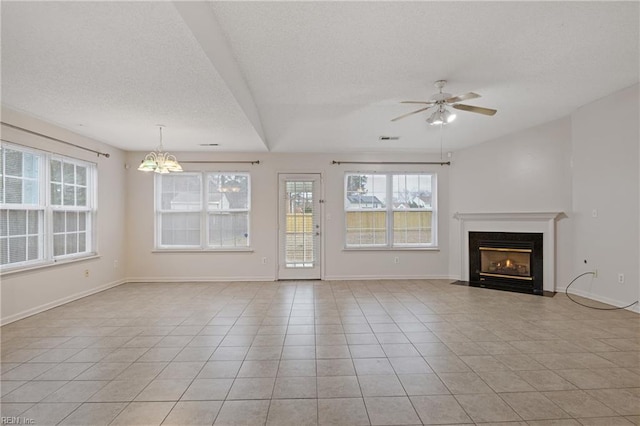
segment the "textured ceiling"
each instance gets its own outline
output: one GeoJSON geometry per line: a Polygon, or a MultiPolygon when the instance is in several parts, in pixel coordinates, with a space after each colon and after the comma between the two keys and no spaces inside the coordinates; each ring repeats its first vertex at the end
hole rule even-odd
{"type": "Polygon", "coordinates": [[[2,104],[10,108],[27,113],[121,148],[132,150],[154,148],[159,142],[158,124],[164,125],[164,147],[173,150],[198,150],[201,143],[220,143],[221,147],[235,151],[266,150],[264,143],[252,126],[230,90],[170,2],[8,2],[2,1],[2,104]]]}
{"type": "Polygon", "coordinates": [[[391,123],[390,119],[413,109],[398,101],[427,99],[435,91],[434,80],[448,79],[447,91],[454,94],[475,91],[483,96],[467,103],[499,109],[494,118],[460,111],[457,120],[443,129],[444,150],[455,150],[567,115],[586,103],[638,82],[639,66],[639,2],[175,2],[97,2],[17,3],[2,1],[2,104],[128,150],[151,149],[157,142],[156,123],[166,124],[165,147],[176,150],[199,150],[202,143],[220,143],[224,151],[269,150],[283,152],[396,151],[437,152],[440,148],[440,129],[427,126],[424,113],[391,123]],[[399,141],[379,142],[381,136],[401,136],[399,141]]]}

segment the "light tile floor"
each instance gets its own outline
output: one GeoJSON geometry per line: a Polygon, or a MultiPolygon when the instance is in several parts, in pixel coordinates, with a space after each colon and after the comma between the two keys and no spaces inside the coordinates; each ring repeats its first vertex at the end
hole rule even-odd
{"type": "Polygon", "coordinates": [[[496,423],[503,425],[640,425],[640,315],[627,311],[602,312],[577,306],[560,294],[551,298],[464,287],[434,280],[244,283],[126,284],[2,327],[1,414],[5,423],[34,419],[35,424],[92,425],[110,424],[143,425],[317,425],[465,424],[496,423]]]}

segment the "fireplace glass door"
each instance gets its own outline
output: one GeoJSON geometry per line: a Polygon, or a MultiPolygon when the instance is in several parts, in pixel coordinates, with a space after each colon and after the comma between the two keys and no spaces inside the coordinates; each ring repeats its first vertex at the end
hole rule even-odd
{"type": "Polygon", "coordinates": [[[543,295],[543,233],[493,232],[486,232],[469,232],[469,284],[473,286],[543,295]]]}
{"type": "Polygon", "coordinates": [[[531,261],[532,249],[484,247],[479,247],[480,253],[480,276],[518,279],[523,280],[532,280],[531,265],[531,261]]]}

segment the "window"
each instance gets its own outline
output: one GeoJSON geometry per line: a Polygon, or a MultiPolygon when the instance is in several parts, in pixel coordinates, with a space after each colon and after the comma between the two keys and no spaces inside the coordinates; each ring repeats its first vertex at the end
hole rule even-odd
{"type": "Polygon", "coordinates": [[[55,155],[10,144],[3,144],[0,148],[0,266],[3,270],[49,263],[67,258],[85,256],[93,253],[93,231],[94,204],[93,200],[95,165],[70,158],[55,155]]]}
{"type": "Polygon", "coordinates": [[[202,183],[201,174],[181,173],[182,174],[164,175],[159,176],[160,188],[157,208],[159,229],[159,246],[182,247],[200,247],[201,239],[202,183]]]}
{"type": "Polygon", "coordinates": [[[158,175],[156,179],[156,223],[157,227],[156,244],[157,248],[186,249],[240,249],[249,247],[250,178],[247,173],[179,173],[181,174],[158,175]]]}
{"type": "Polygon", "coordinates": [[[348,173],[345,178],[345,200],[346,248],[376,247],[385,248],[410,247],[432,247],[436,245],[435,230],[435,174],[419,173],[377,173],[363,174],[348,173]]]}
{"type": "Polygon", "coordinates": [[[91,234],[89,230],[91,221],[92,211],[87,195],[88,191],[88,165],[62,158],[51,158],[50,163],[50,190],[51,208],[53,212],[53,256],[71,255],[85,252],[90,243],[91,234]]]}

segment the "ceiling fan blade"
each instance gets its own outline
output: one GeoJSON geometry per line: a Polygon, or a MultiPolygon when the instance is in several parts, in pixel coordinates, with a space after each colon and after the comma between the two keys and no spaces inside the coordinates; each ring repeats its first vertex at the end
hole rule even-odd
{"type": "Polygon", "coordinates": [[[430,108],[431,108],[431,106],[427,106],[427,107],[422,108],[412,112],[405,114],[402,115],[392,119],[391,122],[396,121],[411,115],[424,111],[430,108]]]}
{"type": "Polygon", "coordinates": [[[433,105],[436,103],[433,101],[402,101],[399,103],[417,104],[424,104],[433,105]]]}
{"type": "Polygon", "coordinates": [[[466,100],[477,98],[478,98],[482,95],[477,94],[473,92],[471,92],[464,94],[455,96],[445,99],[445,102],[450,104],[460,102],[466,100]]]}
{"type": "Polygon", "coordinates": [[[453,104],[452,107],[459,110],[463,110],[465,111],[477,113],[485,115],[492,116],[496,114],[497,110],[493,109],[486,108],[474,106],[463,104],[453,104]]]}

